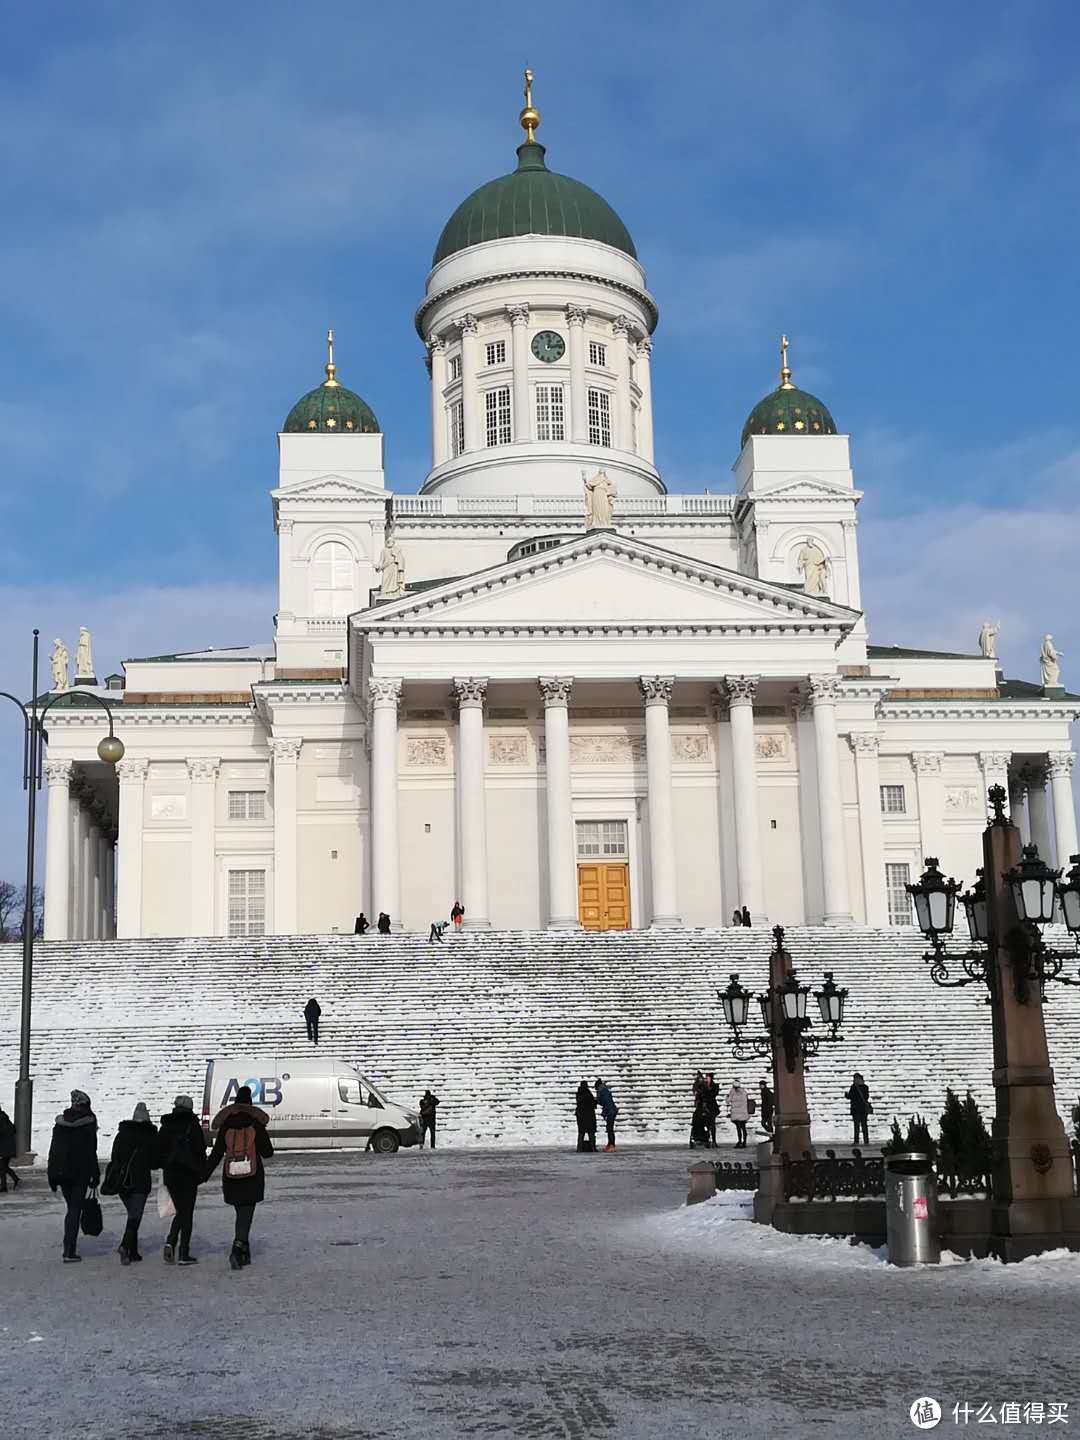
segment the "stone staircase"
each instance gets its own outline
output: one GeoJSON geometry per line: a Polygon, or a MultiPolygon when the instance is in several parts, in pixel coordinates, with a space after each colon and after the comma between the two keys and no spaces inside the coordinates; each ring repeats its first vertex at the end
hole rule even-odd
{"type": "MultiPolygon", "coordinates": [[[[438,947],[418,935],[270,937],[261,940],[165,939],[41,944],[36,948],[33,1055],[36,1146],[46,1150],[50,1123],[74,1085],[91,1093],[106,1137],[141,1098],[158,1114],[180,1090],[200,1099],[206,1058],[243,1054],[280,1058],[311,1054],[300,1010],[311,994],[323,1005],[320,1053],[355,1062],[394,1098],[413,1102],[428,1085],[441,1096],[441,1134],[449,1144],[573,1143],[573,1094],[581,1077],[609,1079],[620,1107],[620,1133],[627,1142],[681,1142],[688,1138],[693,1070],[714,1069],[724,1091],[736,1075],[753,1091],[766,1065],[732,1061],[716,992],[734,970],[755,993],[765,985],[771,937],[767,930],[722,929],[570,935],[544,932],[466,932],[438,947]]],[[[855,1069],[865,1073],[875,1101],[872,1137],[884,1138],[890,1117],[920,1111],[936,1121],[947,1083],[973,1088],[988,1118],[992,1112],[990,1015],[980,987],[950,992],[932,986],[916,931],[791,928],[786,941],[802,978],[817,986],[826,968],[850,991],[846,1044],[824,1047],[807,1080],[817,1139],[849,1137],[845,1090],[855,1069]]],[[[1045,1013],[1063,1116],[1080,1094],[1080,992],[1054,985],[1045,1013]]],[[[20,957],[17,946],[0,946],[0,1098],[10,1112],[17,1062],[20,957]]]]}

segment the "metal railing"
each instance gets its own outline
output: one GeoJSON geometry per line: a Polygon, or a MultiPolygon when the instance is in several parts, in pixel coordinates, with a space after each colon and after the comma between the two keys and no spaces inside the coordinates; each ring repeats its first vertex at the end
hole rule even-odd
{"type": "Polygon", "coordinates": [[[816,1158],[807,1151],[800,1160],[792,1161],[786,1156],[782,1156],[783,1183],[785,1199],[797,1198],[806,1200],[879,1198],[884,1196],[884,1159],[865,1158],[859,1148],[853,1148],[851,1157],[839,1157],[835,1149],[826,1149],[824,1158],[816,1158]]]}

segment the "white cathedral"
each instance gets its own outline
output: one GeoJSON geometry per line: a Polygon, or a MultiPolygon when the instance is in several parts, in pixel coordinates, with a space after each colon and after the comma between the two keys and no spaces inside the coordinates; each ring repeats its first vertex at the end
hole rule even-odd
{"type": "Polygon", "coordinates": [[[431,369],[432,467],[416,495],[385,488],[382,432],[371,407],[338,380],[332,347],[324,381],[295,404],[282,426],[273,510],[280,588],[271,644],[133,659],[103,684],[86,675],[49,715],[46,936],[55,939],[351,932],[358,911],[423,933],[460,899],[467,927],[611,929],[723,925],[744,905],[756,923],[909,924],[906,884],[928,853],[967,879],[979,862],[987,785],[1001,782],[1026,834],[1059,866],[1077,850],[1069,731],[1080,702],[1062,688],[1052,649],[1040,685],[1003,679],[989,629],[977,654],[872,646],[861,601],[855,487],[848,442],[823,402],[794,386],[783,343],[779,385],[748,413],[729,494],[673,493],[655,465],[650,372],[658,309],[626,225],[595,191],[548,168],[528,88],[516,169],[468,196],[442,229],[415,322],[431,369]],[[79,693],[88,688],[111,704],[126,754],[115,769],[96,757],[104,713],[79,693]]]}

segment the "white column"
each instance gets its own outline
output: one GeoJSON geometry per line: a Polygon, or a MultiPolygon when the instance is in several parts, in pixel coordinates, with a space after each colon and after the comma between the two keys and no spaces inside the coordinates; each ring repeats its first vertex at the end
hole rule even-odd
{"type": "MultiPolygon", "coordinates": [[[[505,307],[512,329],[513,412],[512,423],[512,433],[514,442],[525,442],[533,439],[532,407],[529,402],[529,354],[528,343],[529,309],[527,303],[505,307]]],[[[464,924],[468,924],[468,911],[464,924]]]]}
{"type": "Polygon", "coordinates": [[[81,866],[80,819],[81,801],[78,775],[76,774],[72,784],[69,808],[70,823],[69,834],[70,872],[68,934],[68,938],[73,939],[81,938],[79,929],[80,917],[82,874],[81,866]]]}
{"type": "Polygon", "coordinates": [[[388,913],[394,925],[401,925],[398,832],[398,753],[397,710],[402,688],[401,679],[371,679],[367,685],[372,708],[371,729],[371,900],[373,925],[381,911],[388,913]]]}
{"type": "Polygon", "coordinates": [[[44,924],[44,938],[48,940],[64,940],[69,938],[69,918],[71,871],[71,807],[70,788],[73,766],[70,760],[47,760],[44,767],[48,790],[44,892],[45,901],[44,924]]]}
{"type": "Polygon", "coordinates": [[[1078,843],[1075,809],[1071,776],[1076,753],[1070,751],[1049,752],[1047,757],[1048,771],[1053,798],[1055,834],[1057,847],[1056,865],[1066,870],[1070,868],[1073,856],[1080,850],[1078,843]]]}
{"type": "Polygon", "coordinates": [[[631,322],[626,316],[620,316],[613,323],[617,383],[616,394],[614,447],[628,452],[633,450],[630,384],[631,358],[631,322]]]}
{"type": "Polygon", "coordinates": [[[119,781],[119,817],[117,851],[117,937],[122,938],[138,938],[142,932],[142,887],[144,798],[148,760],[124,758],[116,767],[119,781]]]}
{"type": "Polygon", "coordinates": [[[862,870],[865,910],[865,924],[879,929],[887,925],[887,899],[885,889],[884,858],[882,835],[879,760],[879,737],[875,732],[852,732],[848,738],[854,754],[856,778],[862,870]]]}
{"type": "Polygon", "coordinates": [[[983,751],[977,754],[982,774],[982,786],[981,807],[985,813],[989,813],[988,791],[995,785],[1000,785],[1008,794],[1011,808],[1012,790],[1008,769],[1012,754],[1007,751],[983,751]]]}
{"type": "Polygon", "coordinates": [[[80,807],[78,833],[80,873],[79,907],[78,914],[78,939],[93,939],[92,918],[92,904],[94,881],[91,841],[91,820],[89,806],[85,801],[80,807]]]}
{"type": "Polygon", "coordinates": [[[297,895],[298,891],[297,822],[297,769],[303,739],[296,737],[274,737],[269,742],[273,771],[274,866],[273,934],[290,935],[298,933],[297,895]]]}
{"type": "Polygon", "coordinates": [[[446,346],[445,341],[439,337],[433,337],[428,344],[428,359],[431,383],[432,464],[433,468],[443,464],[448,457],[448,422],[444,394],[447,381],[446,346]]]}
{"type": "Polygon", "coordinates": [[[762,925],[766,917],[757,787],[753,703],[759,676],[725,676],[723,686],[728,703],[731,735],[733,792],[736,841],[736,860],[738,892],[735,898],[738,907],[747,906],[753,925],[762,925]]]}
{"type": "Polygon", "coordinates": [[[104,937],[108,939],[116,939],[115,900],[115,860],[116,856],[115,837],[111,836],[106,841],[104,883],[105,923],[104,937]]]}
{"type": "Polygon", "coordinates": [[[588,317],[588,308],[577,305],[567,305],[566,312],[569,336],[570,390],[570,436],[573,442],[587,443],[588,437],[587,398],[584,327],[588,317]]]}
{"type": "Polygon", "coordinates": [[[96,940],[103,938],[104,930],[104,894],[102,868],[102,848],[103,836],[98,824],[92,820],[88,836],[90,874],[91,880],[89,896],[88,930],[89,938],[96,940]]]}
{"type": "Polygon", "coordinates": [[[914,752],[910,759],[915,772],[921,853],[922,857],[939,855],[943,834],[944,810],[944,784],[942,774],[943,752],[914,752]]]}
{"type": "Polygon", "coordinates": [[[478,322],[475,315],[466,314],[459,321],[461,340],[461,372],[463,415],[464,451],[472,451],[481,447],[483,418],[480,413],[477,378],[478,370],[478,322]]]}
{"type": "Polygon", "coordinates": [[[1040,857],[1049,864],[1053,864],[1053,853],[1046,781],[1046,772],[1043,768],[1029,767],[1025,773],[1027,788],[1028,810],[1031,838],[1030,842],[1038,847],[1040,857]]]}
{"type": "Polygon", "coordinates": [[[825,909],[824,924],[845,924],[851,921],[842,796],[836,723],[836,704],[840,689],[840,680],[835,674],[809,676],[809,684],[814,726],[825,909]]]}
{"type": "MultiPolygon", "coordinates": [[[[191,895],[188,933],[193,936],[213,936],[216,932],[215,915],[216,831],[216,785],[220,764],[220,758],[188,758],[187,763],[191,797],[191,895]]],[[[276,820],[277,816],[277,778],[275,774],[275,880],[274,901],[276,917],[279,893],[277,874],[276,820]]]]}
{"type": "Polygon", "coordinates": [[[679,926],[681,921],[678,911],[677,888],[677,871],[673,809],[669,707],[674,681],[671,676],[642,676],[640,680],[645,710],[648,805],[653,928],[679,926]]]}
{"type": "Polygon", "coordinates": [[[637,382],[640,393],[640,402],[638,432],[638,450],[642,459],[650,463],[654,463],[654,440],[651,383],[651,364],[652,342],[649,337],[645,336],[637,342],[637,382]]]}
{"type": "Polygon", "coordinates": [[[458,707],[459,724],[456,787],[460,849],[459,892],[465,911],[464,928],[489,928],[486,833],[486,785],[484,747],[485,740],[483,706],[488,683],[485,677],[456,677],[452,684],[452,693],[458,707]]]}
{"type": "Polygon", "coordinates": [[[540,677],[538,682],[544,704],[548,886],[548,929],[578,929],[576,872],[570,760],[568,707],[573,681],[568,677],[540,677]]]}

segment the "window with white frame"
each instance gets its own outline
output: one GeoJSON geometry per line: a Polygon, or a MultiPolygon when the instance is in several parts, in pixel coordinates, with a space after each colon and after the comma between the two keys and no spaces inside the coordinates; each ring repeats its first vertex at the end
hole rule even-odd
{"type": "Polygon", "coordinates": [[[448,365],[448,374],[450,382],[457,381],[461,379],[461,358],[460,354],[449,356],[448,365]]]}
{"type": "Polygon", "coordinates": [[[881,813],[887,815],[906,814],[906,801],[905,788],[903,784],[882,784],[880,789],[881,813]]]}
{"type": "Polygon", "coordinates": [[[591,340],[589,343],[589,363],[594,366],[599,367],[606,367],[607,363],[607,347],[605,343],[591,340]]]}
{"type": "Polygon", "coordinates": [[[565,413],[563,387],[558,384],[537,384],[536,389],[536,439],[541,441],[565,439],[565,413]]]}
{"type": "Polygon", "coordinates": [[[589,442],[607,448],[611,447],[611,426],[610,397],[607,391],[590,388],[587,396],[588,412],[589,442]]]}
{"type": "Polygon", "coordinates": [[[888,919],[890,926],[908,926],[912,924],[912,913],[911,898],[905,888],[910,880],[910,866],[906,863],[886,863],[885,868],[886,888],[888,911],[888,919]]]}
{"type": "Polygon", "coordinates": [[[313,615],[323,617],[342,617],[347,615],[353,607],[354,593],[354,561],[348,547],[340,541],[330,541],[319,545],[313,553],[310,571],[313,615]]]}
{"type": "Polygon", "coordinates": [[[228,816],[230,820],[248,821],[265,819],[265,792],[261,790],[255,791],[228,791],[228,816]]]}
{"type": "Polygon", "coordinates": [[[228,935],[237,937],[260,936],[266,933],[266,871],[259,869],[246,870],[229,870],[228,875],[228,935]]]}
{"type": "Polygon", "coordinates": [[[462,400],[456,400],[448,408],[450,450],[452,458],[460,455],[464,449],[464,437],[463,404],[462,400]]]}
{"type": "Polygon", "coordinates": [[[506,386],[488,390],[485,394],[486,444],[492,446],[509,443],[511,439],[511,412],[510,387],[506,386]]]}
{"type": "Polygon", "coordinates": [[[504,339],[492,342],[488,342],[486,346],[486,363],[488,367],[506,364],[506,343],[504,339]]]}
{"type": "Polygon", "coordinates": [[[580,859],[620,860],[628,858],[627,826],[625,821],[580,821],[576,823],[577,853],[580,859]]]}

